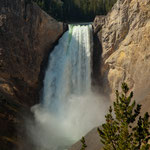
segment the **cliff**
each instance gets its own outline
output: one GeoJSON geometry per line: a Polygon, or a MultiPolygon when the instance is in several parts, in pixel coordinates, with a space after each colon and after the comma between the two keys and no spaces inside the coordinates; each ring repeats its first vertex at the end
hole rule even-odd
{"type": "Polygon", "coordinates": [[[100,42],[102,46],[101,52],[102,50],[101,60],[100,77],[104,87],[106,93],[111,92],[111,98],[115,97],[112,93],[115,93],[115,89],[120,89],[121,82],[125,81],[134,92],[135,98],[138,102],[144,99],[150,94],[150,63],[150,0],[118,0],[112,9],[104,19],[100,16],[95,17],[94,25],[95,33],[99,40],[99,44],[100,42]]]}
{"type": "Polygon", "coordinates": [[[0,145],[1,149],[9,150],[12,149],[17,149],[21,150],[25,145],[23,141],[25,140],[24,131],[24,119],[26,115],[30,115],[30,106],[31,106],[39,101],[39,93],[41,86],[41,80],[43,76],[43,67],[47,63],[43,60],[47,60],[48,55],[56,42],[65,30],[63,23],[58,22],[52,18],[44,12],[34,3],[29,0],[1,0],[0,3],[0,130],[0,145]]]}

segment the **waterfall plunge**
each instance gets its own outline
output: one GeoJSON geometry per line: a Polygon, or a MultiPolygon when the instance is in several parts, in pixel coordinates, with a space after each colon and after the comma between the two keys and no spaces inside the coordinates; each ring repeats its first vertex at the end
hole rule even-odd
{"type": "Polygon", "coordinates": [[[66,149],[78,140],[94,127],[98,126],[103,122],[107,104],[104,102],[104,98],[95,95],[91,90],[91,57],[93,41],[92,40],[92,26],[90,25],[83,26],[77,25],[69,25],[69,31],[66,32],[60,40],[58,44],[50,55],[48,66],[45,76],[44,83],[43,91],[42,104],[34,106],[31,110],[34,112],[36,124],[31,130],[33,139],[37,146],[39,150],[64,150],[66,149]]]}

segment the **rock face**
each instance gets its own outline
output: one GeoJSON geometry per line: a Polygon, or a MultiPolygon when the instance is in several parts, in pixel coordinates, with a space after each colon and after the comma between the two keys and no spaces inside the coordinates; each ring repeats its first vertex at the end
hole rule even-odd
{"type": "MultiPolygon", "coordinates": [[[[121,82],[126,81],[129,85],[129,87],[133,90],[135,95],[135,99],[138,101],[146,98],[146,97],[150,92],[150,33],[150,0],[118,0],[112,9],[104,19],[100,17],[96,17],[94,23],[94,28],[97,36],[102,46],[101,65],[101,70],[100,68],[101,76],[101,80],[102,78],[104,88],[106,93],[109,92],[114,93],[115,89],[120,89],[121,82]],[[98,32],[97,30],[97,26],[101,26],[98,32]]],[[[111,94],[111,98],[114,98],[113,94],[111,94]]]]}
{"type": "MultiPolygon", "coordinates": [[[[129,87],[134,91],[134,98],[142,104],[142,114],[146,111],[150,112],[150,50],[150,0],[118,0],[117,2],[107,16],[97,16],[94,21],[93,25],[94,33],[94,56],[93,60],[94,66],[94,76],[102,88],[101,89],[106,95],[110,94],[110,97],[113,101],[115,90],[120,90],[121,83],[124,81],[128,83],[129,87]],[[99,66],[98,68],[97,63],[99,66]]],[[[96,150],[100,149],[100,145],[99,147],[96,139],[97,133],[93,134],[93,130],[85,136],[85,140],[87,137],[87,144],[89,143],[90,150],[96,150]]],[[[81,148],[81,141],[72,146],[71,150],[76,150],[81,148]]]]}
{"type": "Polygon", "coordinates": [[[49,53],[55,43],[65,30],[64,25],[58,22],[52,18],[44,12],[34,3],[29,0],[1,0],[0,3],[0,128],[3,130],[0,130],[0,145],[1,149],[9,150],[14,148],[19,150],[23,149],[23,143],[20,143],[24,140],[22,135],[23,117],[24,115],[29,113],[29,107],[38,102],[39,98],[38,92],[39,93],[43,72],[42,68],[49,53]],[[18,129],[14,128],[17,127],[18,129]],[[19,134],[16,133],[19,132],[19,134]]]}

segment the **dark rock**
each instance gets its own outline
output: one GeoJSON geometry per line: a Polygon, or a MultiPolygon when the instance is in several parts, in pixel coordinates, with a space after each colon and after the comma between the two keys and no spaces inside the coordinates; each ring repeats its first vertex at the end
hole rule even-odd
{"type": "Polygon", "coordinates": [[[94,31],[95,34],[101,30],[103,25],[105,24],[105,16],[100,15],[102,16],[97,16],[95,17],[93,25],[94,31]]]}
{"type": "Polygon", "coordinates": [[[0,127],[4,131],[0,130],[0,144],[2,149],[9,150],[14,148],[19,150],[23,149],[24,134],[23,130],[24,118],[25,115],[30,115],[30,107],[39,101],[39,93],[41,86],[42,79],[41,75],[43,71],[43,64],[45,64],[45,60],[48,56],[54,45],[59,38],[68,27],[62,23],[58,22],[43,11],[34,3],[29,0],[1,0],[0,3],[0,96],[1,94],[0,101],[0,127]]]}

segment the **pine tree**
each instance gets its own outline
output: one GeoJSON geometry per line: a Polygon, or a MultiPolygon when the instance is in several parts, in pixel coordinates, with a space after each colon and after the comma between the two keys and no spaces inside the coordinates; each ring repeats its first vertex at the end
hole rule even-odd
{"type": "Polygon", "coordinates": [[[109,112],[105,117],[107,122],[102,125],[102,129],[98,128],[98,131],[101,138],[101,141],[104,145],[104,150],[147,150],[150,148],[150,144],[148,144],[148,140],[150,139],[150,129],[149,114],[145,113],[144,117],[138,117],[140,113],[141,107],[141,105],[137,104],[137,106],[135,101],[132,102],[133,94],[131,91],[129,95],[129,89],[126,83],[122,83],[122,91],[121,95],[117,90],[116,93],[116,100],[113,104],[114,110],[114,115],[112,107],[110,107],[109,112]],[[137,120],[137,124],[135,125],[136,120],[137,120]]]}
{"type": "Polygon", "coordinates": [[[87,146],[85,140],[85,138],[83,136],[81,140],[80,140],[82,144],[82,146],[80,150],[85,150],[85,149],[87,146]]]}
{"type": "Polygon", "coordinates": [[[41,8],[49,14],[56,19],[60,21],[93,21],[96,15],[105,15],[112,7],[116,1],[116,0],[31,0],[33,1],[37,3],[41,8]]]}

